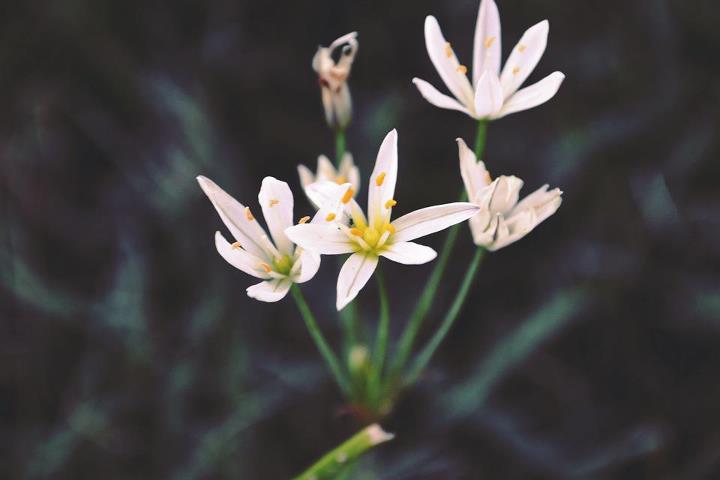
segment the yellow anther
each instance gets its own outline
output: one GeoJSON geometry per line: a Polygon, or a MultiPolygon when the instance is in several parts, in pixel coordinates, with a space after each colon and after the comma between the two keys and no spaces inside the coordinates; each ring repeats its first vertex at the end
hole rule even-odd
{"type": "Polygon", "coordinates": [[[486,38],[484,44],[485,48],[490,48],[494,43],[496,39],[496,37],[494,36],[490,36],[486,38]]]}
{"type": "Polygon", "coordinates": [[[392,208],[393,206],[397,205],[397,201],[393,199],[389,199],[385,204],[385,208],[388,209],[392,208]]]}
{"type": "Polygon", "coordinates": [[[467,68],[466,66],[461,64],[462,65],[458,65],[457,70],[459,72],[462,74],[466,74],[468,69],[467,68]]]}
{"type": "Polygon", "coordinates": [[[242,248],[240,242],[235,242],[231,244],[231,247],[234,249],[238,249],[242,248]]]}
{"type": "Polygon", "coordinates": [[[389,232],[391,233],[389,234],[394,234],[396,231],[395,227],[391,224],[389,223],[385,225],[385,230],[389,232]]]}
{"type": "Polygon", "coordinates": [[[359,237],[363,236],[363,230],[355,227],[350,229],[351,234],[352,234],[359,237]]]}
{"type": "Polygon", "coordinates": [[[253,221],[254,219],[254,217],[249,207],[245,207],[245,215],[248,221],[253,221]]]}
{"type": "Polygon", "coordinates": [[[515,74],[519,73],[520,69],[520,67],[517,67],[517,66],[512,69],[512,72],[515,76],[515,74]]]}
{"type": "Polygon", "coordinates": [[[354,192],[353,188],[348,188],[348,189],[345,193],[341,199],[341,200],[343,204],[347,204],[353,197],[355,192],[354,192]]]}
{"type": "Polygon", "coordinates": [[[448,58],[452,57],[453,53],[453,50],[451,46],[450,42],[446,42],[445,45],[445,53],[448,58]]]}
{"type": "Polygon", "coordinates": [[[278,204],[279,204],[279,200],[275,199],[271,199],[269,202],[269,206],[272,207],[278,204]]]}
{"type": "Polygon", "coordinates": [[[304,224],[308,222],[311,218],[310,216],[305,216],[299,219],[298,224],[304,224]]]}
{"type": "Polygon", "coordinates": [[[261,263],[260,266],[266,273],[270,273],[272,270],[270,266],[266,263],[261,263]]]}
{"type": "Polygon", "coordinates": [[[378,187],[382,185],[384,181],[386,176],[386,171],[385,173],[384,171],[377,175],[375,182],[378,187]]]}
{"type": "Polygon", "coordinates": [[[523,44],[519,44],[518,47],[518,51],[521,53],[525,51],[527,47],[523,44]]]}
{"type": "Polygon", "coordinates": [[[347,183],[347,178],[343,175],[338,175],[336,178],[335,182],[340,185],[347,183]]]}
{"type": "Polygon", "coordinates": [[[334,220],[336,218],[336,214],[331,212],[326,216],[325,220],[329,222],[334,220]]]}
{"type": "Polygon", "coordinates": [[[486,184],[490,184],[492,182],[492,178],[489,172],[486,171],[485,174],[485,180],[486,184]]]}

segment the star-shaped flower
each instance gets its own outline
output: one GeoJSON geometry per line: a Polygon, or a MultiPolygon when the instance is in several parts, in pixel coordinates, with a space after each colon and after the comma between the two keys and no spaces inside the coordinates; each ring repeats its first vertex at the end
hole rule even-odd
{"type": "Polygon", "coordinates": [[[354,193],[358,192],[360,187],[360,175],[358,167],[354,163],[351,152],[345,152],[338,168],[335,168],[327,156],[321,154],[318,158],[317,172],[314,175],[311,170],[304,165],[299,165],[298,170],[301,186],[317,209],[321,207],[313,194],[311,185],[318,182],[333,182],[341,185],[345,183],[349,183],[353,189],[354,193]]]}

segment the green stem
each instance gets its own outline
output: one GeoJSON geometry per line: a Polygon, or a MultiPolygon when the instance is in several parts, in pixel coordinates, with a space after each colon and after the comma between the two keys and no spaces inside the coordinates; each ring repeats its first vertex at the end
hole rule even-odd
{"type": "Polygon", "coordinates": [[[319,460],[304,472],[295,478],[295,480],[315,480],[336,479],[338,474],[351,462],[368,450],[381,443],[391,440],[395,436],[386,432],[377,424],[372,424],[359,432],[336,448],[326,454],[319,460]]]}
{"type": "Polygon", "coordinates": [[[371,374],[369,381],[369,389],[372,400],[377,400],[377,395],[380,390],[380,384],[386,356],[388,343],[390,318],[389,303],[383,274],[380,268],[377,268],[375,274],[378,286],[380,301],[380,315],[373,354],[373,358],[371,374]]]}
{"type": "Polygon", "coordinates": [[[450,308],[446,314],[439,328],[423,349],[418,355],[408,375],[405,380],[405,384],[409,385],[415,382],[422,373],[440,344],[443,340],[457,318],[461,310],[476,274],[480,263],[484,255],[485,251],[484,247],[478,247],[474,256],[463,279],[461,286],[450,308]]]}
{"type": "MultiPolygon", "coordinates": [[[[391,365],[391,379],[397,379],[400,375],[412,352],[415,340],[424,320],[432,305],[438,287],[446,268],[448,259],[455,245],[461,224],[456,224],[450,228],[433,271],[430,276],[403,332],[400,339],[398,348],[391,365]]],[[[475,154],[478,159],[483,155],[486,143],[487,120],[480,120],[477,125],[477,130],[475,144],[475,154]]],[[[467,201],[467,193],[463,190],[458,201],[467,201]]]]}
{"type": "Polygon", "coordinates": [[[336,381],[343,393],[349,394],[349,384],[348,380],[340,366],[341,365],[337,357],[323,336],[315,320],[314,316],[306,302],[300,288],[294,283],[291,288],[293,297],[299,309],[311,336],[315,342],[317,347],[327,364],[336,381]]]}
{"type": "Polygon", "coordinates": [[[335,165],[337,169],[340,165],[346,150],[346,141],[345,130],[339,128],[336,130],[335,141],[335,165]]]}

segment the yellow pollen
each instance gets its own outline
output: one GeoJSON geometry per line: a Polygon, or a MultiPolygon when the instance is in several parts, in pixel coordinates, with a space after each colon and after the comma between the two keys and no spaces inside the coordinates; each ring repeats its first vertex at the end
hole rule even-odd
{"type": "Polygon", "coordinates": [[[355,192],[352,188],[348,188],[348,189],[345,193],[341,199],[342,203],[346,204],[352,199],[355,192]]]}
{"type": "Polygon", "coordinates": [[[261,263],[260,265],[263,270],[267,273],[270,273],[272,270],[270,266],[266,263],[261,263]]]}
{"type": "Polygon", "coordinates": [[[353,235],[360,237],[363,235],[363,230],[362,230],[358,228],[351,228],[350,231],[353,235]]]}
{"type": "Polygon", "coordinates": [[[336,214],[331,212],[326,216],[325,220],[329,222],[334,220],[336,218],[336,214]]]}
{"type": "Polygon", "coordinates": [[[378,187],[382,185],[386,176],[386,172],[382,172],[376,177],[376,181],[375,182],[378,187]]]}
{"type": "Polygon", "coordinates": [[[488,185],[489,184],[492,182],[492,178],[489,172],[486,171],[485,174],[485,181],[488,185]]]}
{"type": "Polygon", "coordinates": [[[462,74],[466,74],[467,72],[467,67],[464,65],[458,65],[457,70],[459,72],[462,74]]]}
{"type": "Polygon", "coordinates": [[[245,207],[245,215],[248,221],[252,221],[254,220],[254,216],[253,216],[249,207],[245,207]]]}
{"type": "Polygon", "coordinates": [[[496,39],[496,37],[494,36],[490,36],[486,38],[484,44],[485,48],[490,48],[494,43],[496,39]]]}
{"type": "Polygon", "coordinates": [[[389,209],[394,206],[397,205],[397,201],[393,199],[389,199],[385,204],[385,208],[388,209],[389,209]]]}
{"type": "Polygon", "coordinates": [[[298,224],[303,224],[307,223],[310,219],[312,217],[308,216],[305,216],[299,219],[298,224]]]}
{"type": "Polygon", "coordinates": [[[385,230],[389,232],[391,233],[389,234],[394,234],[396,231],[395,227],[391,224],[389,223],[385,225],[385,230]]]}
{"type": "Polygon", "coordinates": [[[345,176],[343,175],[338,175],[335,180],[337,184],[341,185],[348,182],[345,176]]]}
{"type": "Polygon", "coordinates": [[[241,246],[240,242],[235,242],[231,244],[231,247],[234,249],[240,249],[241,247],[241,246]]]}
{"type": "Polygon", "coordinates": [[[452,57],[453,53],[453,50],[451,46],[450,42],[446,42],[445,47],[445,53],[448,58],[452,57]]]}
{"type": "Polygon", "coordinates": [[[280,203],[279,202],[279,201],[275,199],[271,199],[269,202],[269,206],[272,207],[280,203]]]}
{"type": "Polygon", "coordinates": [[[521,53],[525,51],[527,47],[523,44],[519,44],[518,47],[518,51],[521,53]]]}
{"type": "Polygon", "coordinates": [[[520,67],[517,67],[517,66],[512,69],[512,73],[515,75],[516,74],[520,71],[520,67]]]}

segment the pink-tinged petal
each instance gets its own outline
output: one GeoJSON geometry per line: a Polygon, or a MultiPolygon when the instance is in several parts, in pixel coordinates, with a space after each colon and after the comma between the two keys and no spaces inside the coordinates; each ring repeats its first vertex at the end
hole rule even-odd
{"type": "Polygon", "coordinates": [[[230,264],[236,268],[256,278],[266,279],[270,276],[263,270],[262,265],[265,261],[241,248],[234,248],[224,237],[218,230],[215,235],[215,243],[218,253],[230,264]]]}
{"type": "Polygon", "coordinates": [[[456,100],[440,92],[428,82],[418,78],[414,78],[413,82],[416,86],[423,97],[431,104],[437,107],[445,109],[456,110],[472,117],[473,116],[468,109],[456,100]]]}
{"type": "Polygon", "coordinates": [[[368,188],[368,212],[370,224],[376,227],[389,219],[389,210],[384,207],[387,201],[393,199],[396,184],[398,167],[398,157],[397,144],[398,140],[397,132],[394,128],[385,137],[379,149],[374,169],[370,177],[368,188]]]}
{"type": "Polygon", "coordinates": [[[488,206],[489,210],[495,213],[508,214],[516,205],[518,201],[520,191],[524,183],[522,180],[514,176],[506,176],[504,175],[499,177],[493,182],[495,186],[488,206]]]}
{"type": "Polygon", "coordinates": [[[477,85],[482,72],[486,70],[498,76],[500,75],[501,55],[501,26],[499,14],[497,6],[494,0],[482,0],[479,7],[474,37],[473,62],[473,85],[477,85]]]}
{"type": "Polygon", "coordinates": [[[277,249],[284,254],[288,255],[292,255],[294,246],[285,234],[285,229],[293,225],[293,217],[294,201],[292,193],[287,183],[278,180],[272,177],[264,177],[258,197],[265,219],[277,249]]]}
{"type": "Polygon", "coordinates": [[[490,176],[485,166],[484,162],[477,160],[474,153],[461,138],[456,139],[458,145],[461,175],[463,180],[464,185],[468,194],[468,198],[472,203],[476,203],[478,192],[491,183],[490,176]]]}
{"type": "Polygon", "coordinates": [[[364,287],[375,270],[378,262],[378,257],[374,255],[367,255],[364,253],[355,253],[346,260],[341,269],[338,277],[336,306],[338,311],[342,309],[356,297],[360,290],[364,287]]]}
{"type": "Polygon", "coordinates": [[[429,247],[412,242],[398,242],[386,247],[386,248],[380,255],[395,262],[408,265],[417,265],[426,263],[432,261],[437,255],[436,251],[429,247]]]}
{"type": "Polygon", "coordinates": [[[236,240],[250,253],[266,261],[270,260],[272,256],[263,245],[261,238],[267,235],[246,207],[237,201],[211,180],[203,176],[198,176],[197,181],[204,192],[208,197],[224,223],[236,240]]]}
{"type": "Polygon", "coordinates": [[[426,17],[424,29],[426,46],[430,59],[444,82],[453,95],[463,104],[468,105],[472,105],[473,97],[473,91],[472,86],[465,73],[462,72],[462,68],[453,50],[449,46],[442,33],[439,25],[436,19],[432,16],[426,17]]]}
{"type": "Polygon", "coordinates": [[[504,107],[495,118],[500,118],[507,115],[536,107],[550,100],[557,92],[565,77],[564,73],[558,72],[554,72],[538,82],[518,91],[506,101],[504,107]]]}
{"type": "Polygon", "coordinates": [[[392,236],[393,243],[415,240],[414,239],[434,233],[466,220],[470,218],[478,212],[480,208],[472,203],[462,202],[456,202],[447,204],[428,207],[412,212],[401,217],[392,222],[395,232],[392,236]]]}
{"type": "Polygon", "coordinates": [[[503,109],[503,94],[501,85],[497,75],[486,70],[481,76],[478,82],[475,93],[474,104],[476,118],[491,118],[498,114],[503,109]]]}
{"type": "Polygon", "coordinates": [[[292,241],[304,249],[326,255],[341,254],[350,253],[354,251],[354,246],[346,234],[341,231],[333,222],[326,224],[310,224],[296,225],[287,229],[285,233],[292,241]]]}
{"type": "Polygon", "coordinates": [[[544,52],[546,47],[549,28],[549,21],[543,20],[529,29],[525,32],[507,60],[500,76],[500,80],[503,88],[503,94],[506,99],[516,92],[520,86],[532,72],[537,65],[544,52]]]}
{"type": "Polygon", "coordinates": [[[545,185],[522,199],[512,211],[517,212],[530,209],[535,211],[538,223],[543,221],[556,212],[562,202],[562,191],[558,188],[548,191],[548,185],[545,185]]]}
{"type": "Polygon", "coordinates": [[[301,262],[300,271],[295,283],[303,283],[308,281],[313,278],[319,269],[321,261],[320,254],[303,248],[297,261],[301,262]]]}
{"type": "Polygon", "coordinates": [[[289,290],[292,283],[288,278],[281,278],[262,282],[258,284],[248,287],[246,291],[248,296],[257,300],[265,302],[276,302],[285,297],[289,290]]]}

